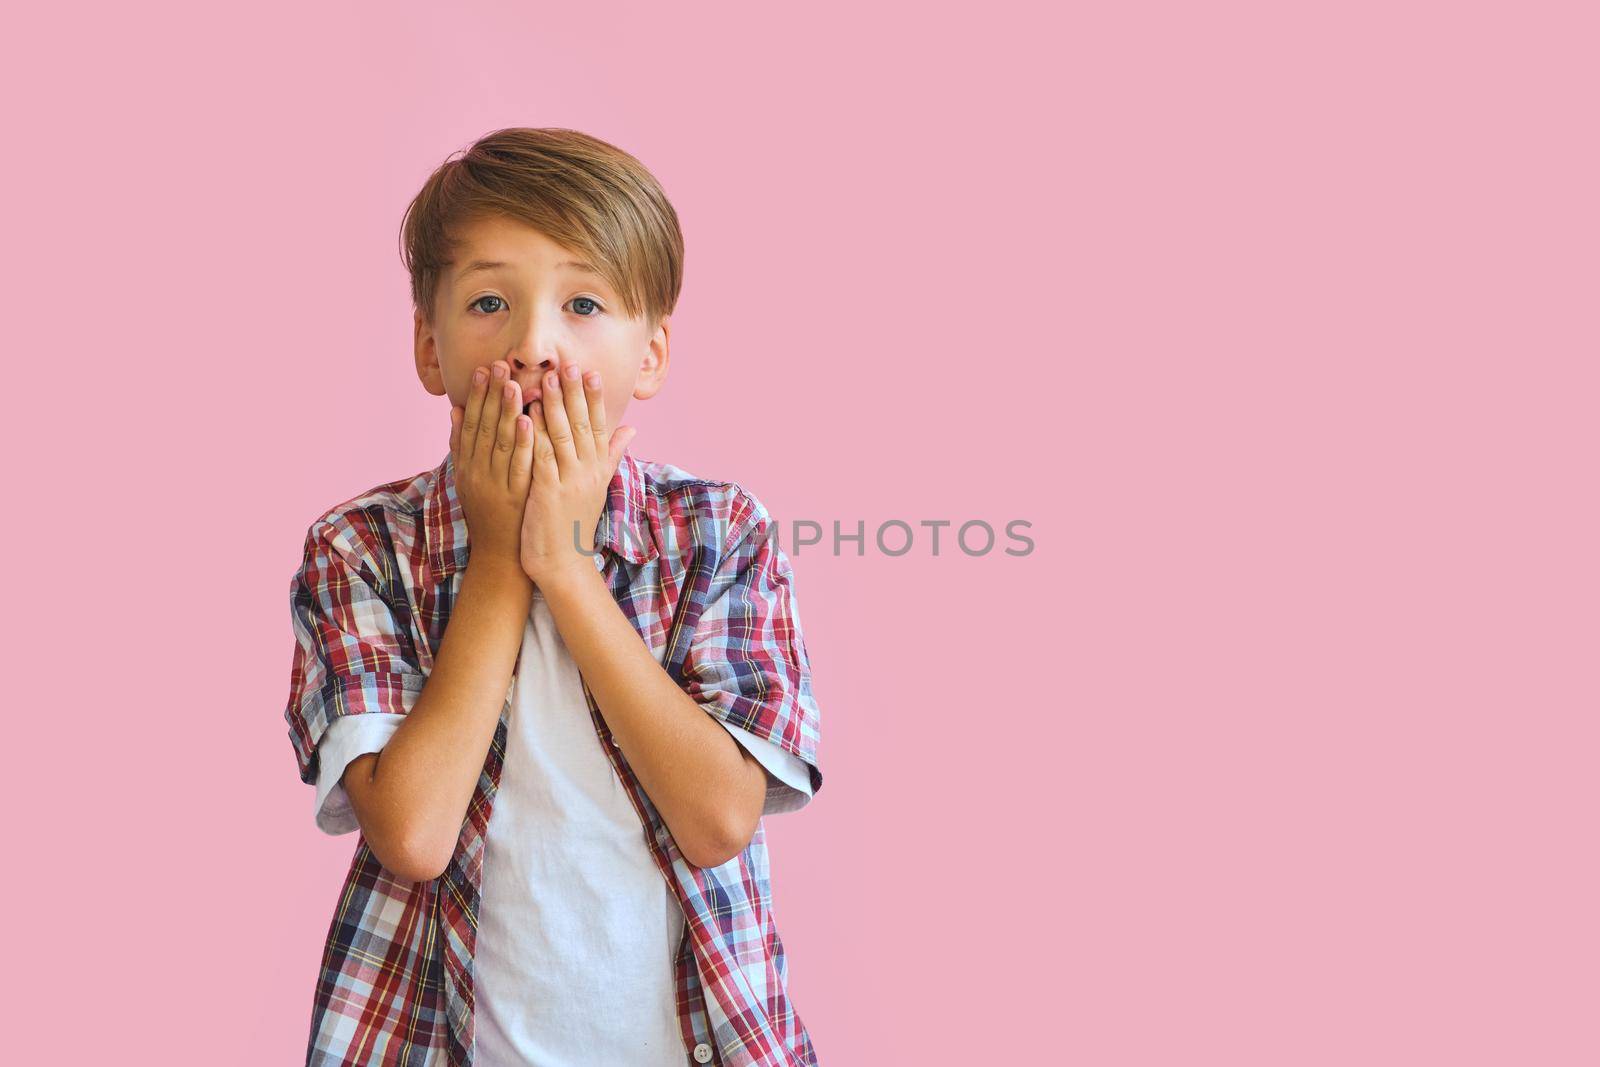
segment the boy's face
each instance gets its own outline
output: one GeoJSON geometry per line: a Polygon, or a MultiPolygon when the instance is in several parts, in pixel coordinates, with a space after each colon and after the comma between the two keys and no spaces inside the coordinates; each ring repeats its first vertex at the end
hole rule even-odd
{"type": "Polygon", "coordinates": [[[440,278],[431,328],[418,310],[414,315],[416,364],[419,377],[430,394],[448,396],[452,405],[466,406],[473,371],[503,359],[521,388],[524,406],[542,389],[544,373],[574,361],[583,373],[593,368],[600,373],[609,429],[618,428],[630,398],[648,399],[662,387],[668,366],[668,317],[653,332],[644,318],[625,318],[620,299],[600,275],[566,264],[583,258],[519,221],[495,215],[460,227],[455,261],[440,278]],[[475,263],[498,263],[504,266],[472,269],[475,263]]]}

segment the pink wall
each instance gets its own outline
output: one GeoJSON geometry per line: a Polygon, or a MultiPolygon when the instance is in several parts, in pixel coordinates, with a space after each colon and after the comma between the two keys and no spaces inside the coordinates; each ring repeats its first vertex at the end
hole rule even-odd
{"type": "Polygon", "coordinates": [[[1049,20],[1046,5],[657,8],[278,5],[235,19],[223,5],[33,10],[0,62],[7,109],[8,628],[12,901],[13,1062],[299,1063],[320,949],[354,839],[319,834],[282,721],[292,647],[286,591],[308,522],[332,503],[439,461],[448,409],[416,383],[397,230],[404,205],[431,168],[480,134],[504,125],[574,126],[626,147],[656,172],[681,214],[689,251],[666,391],[629,409],[635,454],[748,485],[779,519],[867,525],[863,556],[808,549],[793,558],[823,719],[824,790],[805,812],[769,818],[776,900],[795,1000],[826,1066],[997,1063],[1305,1065],[1595,1063],[1595,426],[1595,25],[1572,5],[1101,5],[1049,20]],[[870,533],[887,520],[1030,521],[1030,555],[939,553],[880,554],[870,533]]]}

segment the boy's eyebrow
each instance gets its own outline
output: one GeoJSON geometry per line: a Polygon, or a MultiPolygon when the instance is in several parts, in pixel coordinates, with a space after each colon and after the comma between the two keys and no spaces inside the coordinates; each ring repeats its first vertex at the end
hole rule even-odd
{"type": "MultiPolygon", "coordinates": [[[[456,280],[460,282],[473,272],[507,268],[511,264],[501,261],[476,260],[469,264],[458,273],[456,280]]],[[[570,267],[588,273],[599,276],[599,272],[591,265],[585,262],[577,261],[564,261],[556,264],[556,268],[570,267]]]]}

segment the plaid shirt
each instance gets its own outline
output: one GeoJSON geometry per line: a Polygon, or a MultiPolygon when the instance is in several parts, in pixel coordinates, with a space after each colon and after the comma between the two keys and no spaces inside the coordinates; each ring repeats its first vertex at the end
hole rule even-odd
{"type": "MultiPolygon", "coordinates": [[[[709,714],[781,746],[808,765],[813,796],[823,780],[816,763],[820,724],[789,566],[764,505],[735,483],[698,479],[671,465],[638,460],[625,451],[596,528],[596,564],[620,607],[669,675],[709,714]]],[[[302,782],[317,783],[317,742],[335,717],[370,712],[404,714],[413,706],[434,664],[468,557],[467,527],[455,488],[453,458],[430,471],[374,488],[324,514],[308,529],[302,565],[290,582],[295,640],[286,716],[302,782]]],[[[485,835],[503,765],[512,692],[510,688],[450,865],[436,880],[409,884],[388,873],[361,836],[329,929],[313,1005],[307,1065],[472,1064],[474,957],[485,835]]],[[[687,920],[673,965],[686,1064],[713,1062],[733,1067],[794,1067],[817,1063],[813,1044],[786,992],[786,954],[774,922],[763,824],[740,855],[716,868],[688,864],[617,745],[586,682],[584,692],[600,743],[638,812],[647,844],[687,920]]],[[[794,791],[769,779],[769,797],[794,791]]]]}

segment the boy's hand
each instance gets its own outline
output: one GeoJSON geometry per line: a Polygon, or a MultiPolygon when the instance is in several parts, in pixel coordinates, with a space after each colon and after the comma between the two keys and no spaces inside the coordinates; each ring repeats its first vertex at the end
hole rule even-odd
{"type": "Polygon", "coordinates": [[[541,383],[540,400],[533,404],[533,476],[521,528],[520,557],[523,571],[539,585],[579,568],[594,571],[593,549],[598,520],[606,502],[608,488],[624,451],[637,432],[633,427],[620,427],[613,434],[608,428],[599,371],[591,371],[579,378],[577,363],[566,362],[556,371],[547,372],[541,383]]]}
{"type": "Polygon", "coordinates": [[[533,449],[531,420],[521,414],[520,386],[509,378],[509,366],[502,360],[476,370],[465,408],[452,405],[450,447],[454,460],[457,490],[467,524],[471,559],[488,559],[517,567],[519,532],[531,482],[533,449]]]}

